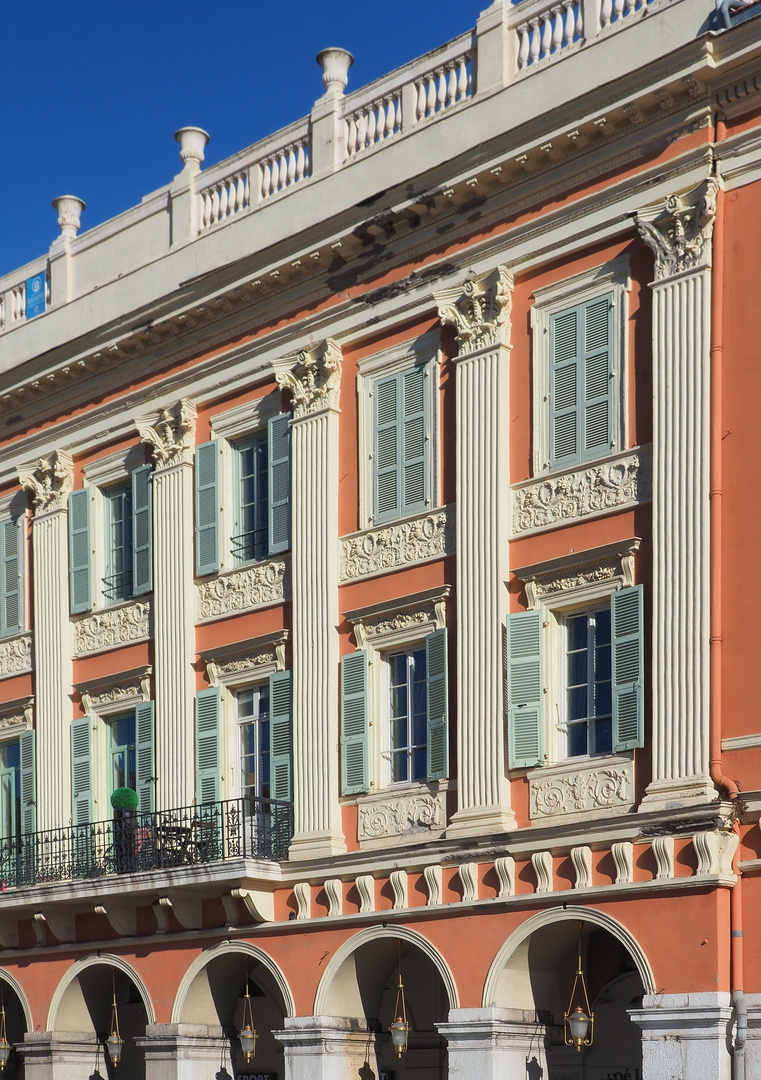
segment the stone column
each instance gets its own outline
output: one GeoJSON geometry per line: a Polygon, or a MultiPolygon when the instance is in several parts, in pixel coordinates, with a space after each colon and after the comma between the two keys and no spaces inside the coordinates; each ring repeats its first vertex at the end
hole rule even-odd
{"type": "Polygon", "coordinates": [[[437,1025],[438,1030],[448,1041],[448,1080],[530,1080],[548,1075],[543,1028],[537,1026],[534,1016],[515,1020],[515,1011],[497,1008],[451,1009],[447,1023],[437,1025]]]}
{"type": "Polygon", "coordinates": [[[293,785],[295,834],[290,847],[290,860],[328,856],[345,851],[339,803],[339,744],[338,535],[338,451],[341,350],[331,339],[320,346],[274,364],[278,384],[291,392],[293,400],[292,439],[292,494],[293,698],[293,785]]]}
{"type": "Polygon", "coordinates": [[[73,485],[72,460],[67,454],[57,451],[40,459],[33,468],[20,470],[21,483],[33,494],[34,514],[32,528],[33,562],[33,587],[36,742],[38,769],[37,796],[37,829],[41,831],[62,827],[71,821],[71,792],[69,731],[72,719],[72,680],[68,577],[68,522],[67,499],[73,485]]]}
{"type": "Polygon", "coordinates": [[[196,409],[189,401],[183,400],[170,409],[163,409],[156,420],[137,419],[136,423],[142,440],[150,445],[154,459],[153,488],[153,617],[156,714],[156,809],[167,809],[190,805],[195,795],[194,749],[195,641],[195,597],[193,551],[194,520],[193,505],[193,461],[196,409]]]}
{"type": "Polygon", "coordinates": [[[687,197],[669,196],[664,205],[640,212],[635,219],[641,236],[655,253],[655,280],[653,284],[653,578],[652,601],[652,779],[643,802],[643,810],[714,800],[716,792],[710,779],[709,746],[710,531],[709,520],[711,235],[715,211],[717,182],[710,179],[687,197]]]}
{"type": "Polygon", "coordinates": [[[230,1070],[230,1042],[222,1036],[221,1028],[186,1024],[155,1024],[147,1026],[145,1036],[136,1038],[135,1042],[145,1053],[145,1080],[209,1080],[219,1074],[221,1062],[230,1070]]]}
{"type": "MultiPolygon", "coordinates": [[[[732,1019],[732,1011],[729,993],[713,993],[650,995],[644,997],[641,1009],[628,1010],[632,1020],[642,1028],[642,1045],[643,1057],[642,1080],[673,1080],[678,1077],[693,1080],[731,1080],[732,1070],[728,1036],[732,1019]]],[[[748,1079],[755,1074],[745,1072],[748,1079]]]]}
{"type": "Polygon", "coordinates": [[[338,1017],[298,1017],[285,1019],[285,1030],[272,1033],[285,1048],[285,1077],[290,1080],[362,1080],[366,1077],[370,1080],[378,1074],[375,1053],[374,1035],[368,1031],[364,1020],[338,1017]]]}
{"type": "Polygon", "coordinates": [[[24,1073],[26,1080],[82,1080],[96,1071],[96,1055],[98,1059],[98,1071],[106,1076],[107,1068],[104,1062],[105,1049],[97,1047],[97,1041],[93,1033],[36,1031],[26,1033],[22,1044],[15,1044],[24,1060],[24,1073]]]}
{"type": "Polygon", "coordinates": [[[483,278],[467,280],[464,284],[444,291],[435,297],[442,323],[455,325],[458,353],[456,366],[457,696],[458,808],[446,835],[477,835],[508,830],[514,821],[505,769],[505,729],[503,691],[502,628],[509,604],[506,590],[508,541],[509,457],[508,371],[512,275],[504,266],[483,278]]]}

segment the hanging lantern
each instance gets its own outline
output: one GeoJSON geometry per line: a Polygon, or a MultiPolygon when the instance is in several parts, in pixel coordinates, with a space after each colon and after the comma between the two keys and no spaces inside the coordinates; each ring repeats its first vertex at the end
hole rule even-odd
{"type": "Polygon", "coordinates": [[[582,964],[582,944],[581,937],[583,922],[578,922],[578,960],[576,973],[567,1010],[564,1016],[564,1040],[566,1045],[574,1045],[579,1053],[582,1048],[591,1046],[593,1041],[594,1021],[594,1014],[591,1012],[582,964]],[[578,1002],[574,1007],[574,1001],[578,1002]]]}
{"type": "Polygon", "coordinates": [[[245,1058],[246,1065],[248,1065],[255,1054],[258,1035],[254,1026],[250,993],[249,992],[248,971],[246,962],[246,979],[243,1006],[242,1026],[238,1036],[241,1044],[241,1048],[245,1058]]]}
{"type": "Polygon", "coordinates": [[[120,1063],[124,1041],[120,1035],[118,1014],[115,991],[115,975],[112,968],[112,1004],[110,1028],[110,1034],[106,1040],[105,1045],[110,1057],[112,1065],[115,1067],[120,1063]]]}
{"type": "Polygon", "coordinates": [[[399,970],[396,1000],[394,1008],[394,1020],[389,1027],[393,1047],[396,1054],[400,1059],[408,1048],[408,1042],[411,1026],[407,1019],[406,1006],[402,976],[401,961],[401,941],[399,941],[399,970]]]}
{"type": "Polygon", "coordinates": [[[0,1008],[0,1071],[3,1071],[9,1059],[12,1048],[7,1039],[6,1026],[6,1015],[4,1005],[4,999],[1,999],[0,1008]]]}

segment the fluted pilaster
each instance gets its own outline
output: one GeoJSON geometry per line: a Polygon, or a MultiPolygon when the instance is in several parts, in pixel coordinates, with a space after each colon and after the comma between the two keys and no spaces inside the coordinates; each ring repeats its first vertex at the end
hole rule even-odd
{"type": "Polygon", "coordinates": [[[502,625],[508,605],[504,583],[507,576],[508,408],[508,373],[512,276],[504,266],[487,276],[436,295],[442,322],[454,324],[459,348],[456,373],[457,550],[457,722],[458,808],[447,835],[476,835],[510,828],[514,820],[505,770],[505,747],[502,681],[502,625]]]}
{"type": "Polygon", "coordinates": [[[710,524],[709,520],[711,239],[717,182],[711,180],[685,198],[669,197],[664,206],[640,213],[636,219],[640,233],[656,254],[656,279],[653,285],[653,586],[652,611],[653,699],[652,736],[653,778],[644,801],[648,810],[655,804],[699,802],[716,797],[709,773],[710,524]]]}
{"type": "Polygon", "coordinates": [[[290,859],[318,857],[345,851],[340,815],[338,743],[339,739],[338,544],[338,406],[341,366],[340,348],[330,340],[317,348],[280,362],[275,366],[278,383],[292,393],[294,409],[292,424],[292,580],[293,609],[293,781],[295,834],[290,849],[290,859]]]}

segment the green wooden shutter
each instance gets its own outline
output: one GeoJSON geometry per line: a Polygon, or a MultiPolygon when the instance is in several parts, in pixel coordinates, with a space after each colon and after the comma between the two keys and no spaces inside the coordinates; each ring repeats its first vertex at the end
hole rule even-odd
{"type": "Polygon", "coordinates": [[[268,449],[269,491],[268,523],[269,537],[269,555],[287,551],[290,547],[290,522],[291,518],[290,503],[291,474],[290,451],[290,415],[281,414],[270,419],[268,423],[268,449]]]}
{"type": "Polygon", "coordinates": [[[368,677],[368,657],[365,649],[343,656],[341,663],[341,723],[342,791],[344,795],[367,791],[369,787],[367,687],[368,677]]]}
{"type": "Polygon", "coordinates": [[[398,401],[399,395],[398,376],[376,382],[373,392],[374,400],[373,446],[374,514],[376,520],[381,521],[398,515],[401,504],[401,493],[399,489],[399,467],[400,455],[399,448],[398,401]]]}
{"type": "Polygon", "coordinates": [[[72,793],[72,819],[74,827],[89,824],[93,817],[92,769],[91,752],[92,720],[88,715],[74,721],[71,726],[72,793]]]}
{"type": "Polygon", "coordinates": [[[151,591],[153,586],[152,539],[152,466],[146,465],[135,470],[132,474],[132,513],[133,549],[132,553],[133,595],[141,595],[151,591]]]}
{"type": "Polygon", "coordinates": [[[72,613],[79,613],[87,611],[92,607],[91,564],[91,492],[85,488],[70,492],[68,503],[69,551],[70,603],[72,613]]]}
{"type": "Polygon", "coordinates": [[[292,682],[290,670],[273,674],[270,678],[270,795],[272,799],[285,802],[292,802],[292,682]]]}
{"type": "Polygon", "coordinates": [[[615,751],[644,747],[644,666],[643,599],[643,585],[634,587],[621,589],[611,596],[612,652],[613,700],[612,705],[613,747],[615,751]]]}
{"type": "Polygon", "coordinates": [[[582,376],[579,351],[579,324],[581,317],[581,308],[577,307],[552,316],[550,322],[551,377],[551,464],[560,465],[577,460],[580,449],[578,429],[579,420],[578,389],[582,376]]]}
{"type": "Polygon", "coordinates": [[[583,439],[584,453],[586,457],[607,453],[611,449],[612,435],[613,404],[612,400],[613,384],[611,373],[612,344],[611,339],[611,295],[606,295],[584,305],[584,402],[583,439]]]}
{"type": "Polygon", "coordinates": [[[427,485],[426,480],[426,465],[428,441],[426,418],[426,375],[423,367],[417,367],[411,371],[403,373],[400,378],[403,401],[403,455],[401,485],[402,489],[402,511],[404,515],[424,510],[426,506],[427,485]]]}
{"type": "Polygon", "coordinates": [[[426,649],[427,703],[427,772],[429,781],[448,777],[448,689],[447,666],[447,629],[440,629],[428,635],[425,640],[426,649]]]}
{"type": "Polygon", "coordinates": [[[30,835],[36,831],[36,768],[35,730],[29,730],[22,733],[20,737],[20,790],[21,812],[21,834],[30,835]]]}
{"type": "Polygon", "coordinates": [[[510,614],[507,620],[508,642],[508,736],[509,768],[530,767],[543,763],[543,725],[542,643],[543,627],[543,611],[537,610],[510,614]]]}
{"type": "Polygon", "coordinates": [[[199,803],[212,803],[220,801],[221,775],[220,730],[221,693],[219,688],[207,688],[196,693],[196,798],[199,803]]]}
{"type": "Polygon", "coordinates": [[[135,711],[136,739],[136,786],[139,799],[139,810],[144,813],[152,812],[155,808],[155,775],[154,752],[154,702],[139,703],[135,711]]]}
{"type": "Polygon", "coordinates": [[[220,549],[220,511],[221,501],[219,493],[219,440],[214,440],[197,445],[195,463],[196,503],[196,575],[202,576],[216,572],[220,569],[221,556],[220,549]]]}
{"type": "Polygon", "coordinates": [[[7,636],[20,632],[22,625],[23,593],[23,556],[25,535],[23,529],[25,518],[4,520],[0,532],[0,542],[2,562],[2,576],[0,594],[0,636],[7,636]]]}

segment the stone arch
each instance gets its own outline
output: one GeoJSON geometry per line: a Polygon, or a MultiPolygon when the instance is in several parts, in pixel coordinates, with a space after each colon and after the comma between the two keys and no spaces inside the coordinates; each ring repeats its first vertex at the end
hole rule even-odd
{"type": "Polygon", "coordinates": [[[110,966],[121,972],[132,981],[140,996],[145,1010],[148,1024],[155,1023],[155,1014],[150,996],[143,980],[134,968],[120,957],[112,954],[103,953],[84,958],[75,962],[62,977],[53,995],[47,1018],[47,1030],[51,1031],[56,1030],[62,1003],[67,990],[83,971],[94,966],[110,966]]]}
{"type": "Polygon", "coordinates": [[[249,942],[223,942],[204,951],[192,962],[180,983],[173,1005],[171,1023],[182,1023],[193,985],[198,976],[215,960],[225,956],[238,955],[252,959],[264,967],[279,992],[285,1016],[292,1017],[296,1014],[293,996],[285,976],[279,967],[263,949],[249,942]]]}
{"type": "Polygon", "coordinates": [[[34,1031],[34,1026],[31,1011],[25,994],[20,984],[16,978],[4,969],[0,968],[0,979],[8,985],[17,997],[21,1007],[27,1031],[34,1031]]]}

